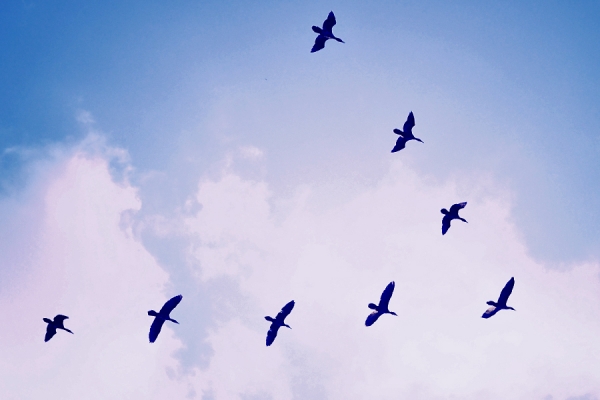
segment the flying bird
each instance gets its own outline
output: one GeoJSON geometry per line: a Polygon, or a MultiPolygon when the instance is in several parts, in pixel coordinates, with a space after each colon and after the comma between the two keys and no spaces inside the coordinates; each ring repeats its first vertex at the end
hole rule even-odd
{"type": "Polygon", "coordinates": [[[325,47],[325,42],[330,39],[333,39],[344,44],[345,42],[339,38],[335,37],[332,32],[332,28],[336,25],[336,20],[333,12],[331,11],[326,19],[323,24],[322,29],[316,26],[312,26],[312,29],[314,32],[319,34],[316,39],[311,51],[313,53],[322,49],[325,47]]]}
{"type": "Polygon", "coordinates": [[[396,312],[391,312],[388,308],[390,299],[393,293],[395,286],[395,282],[391,281],[387,286],[381,295],[379,305],[375,305],[374,303],[367,304],[369,308],[374,310],[367,318],[365,324],[366,326],[370,326],[374,324],[381,315],[388,313],[397,316],[396,312]]]}
{"type": "Polygon", "coordinates": [[[266,341],[266,346],[270,346],[274,341],[277,335],[279,328],[283,326],[292,329],[289,325],[285,324],[285,319],[291,312],[295,304],[294,299],[284,306],[281,310],[277,315],[275,319],[269,316],[264,317],[266,320],[271,322],[271,325],[267,334],[266,341]]]}
{"type": "Polygon", "coordinates": [[[450,211],[446,210],[445,208],[441,209],[441,213],[445,215],[442,220],[442,233],[443,235],[447,232],[450,227],[451,221],[454,219],[458,219],[466,223],[468,222],[463,218],[458,215],[459,210],[463,209],[467,205],[467,201],[462,203],[455,204],[450,207],[450,211]]]}
{"type": "Polygon", "coordinates": [[[175,319],[170,318],[170,314],[176,306],[180,303],[182,299],[182,295],[179,295],[172,298],[165,303],[158,314],[153,310],[148,311],[148,315],[155,317],[155,318],[150,328],[149,335],[149,339],[150,343],[154,343],[158,336],[163,326],[164,322],[168,320],[177,324],[180,324],[175,319]]]}
{"type": "Polygon", "coordinates": [[[43,321],[48,324],[46,329],[45,342],[47,342],[57,333],[57,329],[61,329],[73,334],[72,331],[64,327],[64,321],[70,317],[63,315],[58,315],[54,316],[54,321],[47,318],[43,318],[43,321]]]}
{"type": "Polygon", "coordinates": [[[394,129],[393,132],[399,136],[396,143],[395,147],[390,151],[393,153],[401,150],[405,148],[406,142],[410,140],[416,140],[422,143],[425,143],[420,139],[415,137],[412,133],[412,129],[415,125],[415,121],[413,112],[411,111],[408,116],[406,121],[403,126],[403,132],[398,129],[394,129]]]}
{"type": "Polygon", "coordinates": [[[482,318],[489,318],[496,314],[499,311],[505,309],[516,310],[513,308],[506,305],[507,301],[512,292],[515,282],[514,277],[511,277],[502,290],[497,302],[492,301],[488,301],[487,304],[492,306],[486,310],[482,316],[482,318]]]}

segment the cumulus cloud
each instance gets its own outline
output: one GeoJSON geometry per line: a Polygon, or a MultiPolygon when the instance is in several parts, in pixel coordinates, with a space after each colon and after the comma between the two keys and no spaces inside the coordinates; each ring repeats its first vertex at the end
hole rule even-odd
{"type": "Polygon", "coordinates": [[[173,291],[168,285],[168,275],[161,269],[152,256],[133,236],[126,217],[141,207],[136,190],[125,180],[117,184],[111,176],[108,158],[78,150],[55,161],[42,184],[36,180],[33,194],[16,206],[12,200],[0,203],[0,213],[15,231],[11,233],[4,228],[4,236],[16,235],[21,239],[4,268],[14,269],[9,282],[0,283],[0,308],[5,324],[0,333],[0,373],[2,380],[0,395],[3,399],[47,398],[76,399],[147,399],[185,398],[190,389],[171,354],[182,346],[169,326],[164,329],[158,341],[151,346],[146,338],[151,320],[146,314],[148,309],[159,308],[173,291]],[[42,317],[52,318],[59,313],[70,316],[65,325],[73,331],[74,335],[61,331],[48,343],[44,343],[45,324],[42,317]],[[20,221],[29,222],[21,226],[20,221]]]}
{"type": "Polygon", "coordinates": [[[242,296],[233,301],[225,290],[218,301],[227,308],[229,317],[211,327],[207,341],[215,351],[207,368],[197,372],[196,388],[208,398],[277,399],[307,398],[314,399],[448,399],[532,399],[600,396],[600,351],[594,342],[600,331],[598,264],[574,265],[563,271],[550,270],[531,259],[511,215],[511,195],[488,180],[434,182],[412,171],[398,161],[391,166],[389,174],[374,186],[366,187],[340,205],[314,207],[321,202],[309,187],[284,200],[274,194],[267,182],[244,179],[227,169],[220,179],[202,181],[193,200],[202,206],[184,221],[193,240],[189,253],[195,260],[195,278],[200,285],[225,276],[236,281],[242,296]],[[400,316],[384,316],[371,328],[364,327],[368,302],[376,302],[387,282],[394,280],[397,287],[389,307],[400,316]],[[275,314],[291,298],[297,305],[287,321],[294,329],[282,331],[272,347],[263,345],[268,325],[262,316],[275,314]],[[517,280],[510,303],[517,311],[503,311],[489,320],[480,319],[488,300],[495,300],[511,275],[517,280]],[[469,201],[462,214],[470,223],[455,222],[447,235],[442,237],[440,209],[459,201],[469,201]]]}

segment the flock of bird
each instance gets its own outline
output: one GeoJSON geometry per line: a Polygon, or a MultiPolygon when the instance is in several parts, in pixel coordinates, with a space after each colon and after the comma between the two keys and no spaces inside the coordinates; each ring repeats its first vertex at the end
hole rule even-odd
{"type": "MultiPolygon", "coordinates": [[[[169,321],[179,324],[176,320],[171,318],[170,314],[182,300],[182,295],[177,295],[166,302],[158,313],[153,310],[148,311],[148,315],[154,317],[149,333],[149,339],[151,343],[155,342],[165,322],[169,321]]],[[[366,327],[372,326],[383,314],[398,315],[388,309],[395,286],[395,282],[391,281],[386,287],[382,293],[378,304],[371,303],[367,306],[374,311],[368,316],[365,322],[366,327]]],[[[327,40],[332,39],[344,44],[345,42],[333,34],[332,30],[336,23],[335,14],[331,11],[321,27],[313,26],[312,30],[318,34],[310,53],[313,53],[323,49],[327,40]]],[[[274,319],[268,315],[264,318],[271,323],[266,339],[266,345],[270,346],[274,341],[281,327],[292,328],[284,322],[295,306],[295,302],[293,299],[284,306],[274,319]]],[[[497,302],[491,301],[486,302],[490,307],[483,313],[482,318],[490,318],[499,311],[507,309],[514,310],[514,308],[507,306],[507,301],[512,292],[515,282],[513,277],[506,284],[502,290],[497,302]]],[[[402,131],[394,128],[393,132],[399,136],[391,152],[395,153],[405,148],[407,141],[414,140],[424,143],[421,139],[414,137],[412,130],[415,125],[415,119],[412,110],[408,116],[402,131]]],[[[452,205],[449,210],[443,208],[440,212],[444,215],[442,219],[442,235],[446,234],[450,227],[452,220],[457,219],[466,223],[467,221],[459,216],[458,212],[466,206],[468,202],[463,202],[452,205]]],[[[55,316],[53,320],[42,318],[47,324],[45,342],[49,341],[56,333],[58,328],[73,334],[70,330],[64,327],[64,322],[68,317],[60,314],[55,316]]]]}

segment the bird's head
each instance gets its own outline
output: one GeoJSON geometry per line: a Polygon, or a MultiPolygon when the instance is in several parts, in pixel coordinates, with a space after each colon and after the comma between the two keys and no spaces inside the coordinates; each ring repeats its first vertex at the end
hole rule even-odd
{"type": "Polygon", "coordinates": [[[390,312],[390,314],[391,314],[395,316],[396,316],[398,315],[394,312],[390,312]]]}
{"type": "Polygon", "coordinates": [[[445,215],[448,214],[448,210],[444,208],[440,210],[441,213],[445,215]]]}
{"type": "Polygon", "coordinates": [[[414,139],[418,141],[420,141],[418,142],[424,143],[421,139],[417,138],[414,139]]]}
{"type": "Polygon", "coordinates": [[[284,326],[290,329],[292,328],[288,325],[286,324],[285,324],[281,325],[284,326]]]}
{"type": "Polygon", "coordinates": [[[156,311],[152,310],[150,310],[149,312],[148,310],[148,315],[150,316],[154,316],[154,317],[158,316],[158,313],[156,311]]]}
{"type": "Polygon", "coordinates": [[[512,307],[508,307],[506,308],[514,311],[517,311],[512,307]]]}
{"type": "Polygon", "coordinates": [[[169,319],[170,321],[174,323],[179,324],[179,322],[174,319],[170,318],[169,319]]]}

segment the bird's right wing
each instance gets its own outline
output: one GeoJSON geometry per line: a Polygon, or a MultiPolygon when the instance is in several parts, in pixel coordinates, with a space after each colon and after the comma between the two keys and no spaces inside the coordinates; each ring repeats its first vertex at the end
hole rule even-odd
{"type": "Polygon", "coordinates": [[[367,327],[373,325],[382,314],[377,311],[373,311],[367,318],[365,322],[365,324],[367,327]]]}
{"type": "Polygon", "coordinates": [[[336,22],[336,20],[333,12],[331,11],[328,15],[327,19],[324,21],[323,26],[323,30],[331,33],[332,31],[333,26],[335,26],[336,22]]]}
{"type": "Polygon", "coordinates": [[[180,303],[182,299],[182,295],[179,295],[172,298],[166,302],[163,306],[160,311],[160,314],[168,314],[180,303]]]}
{"type": "Polygon", "coordinates": [[[405,138],[401,136],[399,137],[398,138],[396,144],[392,150],[390,151],[393,153],[401,150],[405,148],[406,140],[405,138]]]}
{"type": "Polygon", "coordinates": [[[458,203],[451,206],[449,212],[452,213],[457,213],[459,210],[464,208],[467,204],[467,202],[462,202],[464,203],[458,203]]]}
{"type": "Polygon", "coordinates": [[[267,334],[266,341],[266,346],[270,346],[274,341],[276,337],[278,332],[279,326],[273,323],[272,323],[270,328],[267,334]]]}
{"type": "Polygon", "coordinates": [[[150,328],[149,335],[149,339],[150,343],[154,343],[160,333],[165,320],[161,318],[155,318],[150,328]]]}
{"type": "Polygon", "coordinates": [[[311,50],[311,53],[313,53],[322,49],[325,47],[325,43],[327,39],[325,36],[321,35],[319,35],[315,40],[315,42],[311,50]]]}
{"type": "Polygon", "coordinates": [[[447,216],[444,216],[442,220],[442,235],[446,234],[450,227],[451,220],[452,219],[447,216]]]}
{"type": "Polygon", "coordinates": [[[47,328],[44,341],[47,342],[56,334],[56,327],[48,323],[47,328]]]}
{"type": "Polygon", "coordinates": [[[54,316],[54,322],[60,324],[64,322],[64,320],[68,319],[70,317],[63,315],[59,315],[61,314],[54,316]]]}
{"type": "Polygon", "coordinates": [[[379,307],[380,311],[382,309],[386,310],[389,306],[389,302],[393,293],[395,287],[395,283],[396,282],[392,281],[386,287],[382,293],[380,300],[379,307]]]}
{"type": "Polygon", "coordinates": [[[492,306],[486,310],[482,316],[482,318],[489,318],[496,314],[498,310],[495,306],[492,306]]]}
{"type": "Polygon", "coordinates": [[[294,299],[293,301],[288,302],[276,316],[276,320],[281,321],[283,321],[291,312],[294,307],[295,303],[294,299]]]}
{"type": "Polygon", "coordinates": [[[415,121],[414,116],[412,111],[411,111],[408,116],[406,122],[404,123],[403,130],[405,132],[410,132],[415,125],[415,121]]]}
{"type": "Polygon", "coordinates": [[[514,277],[510,277],[512,278],[507,282],[500,295],[498,300],[498,304],[505,305],[508,299],[512,292],[514,286],[515,280],[514,282],[514,277]]]}

